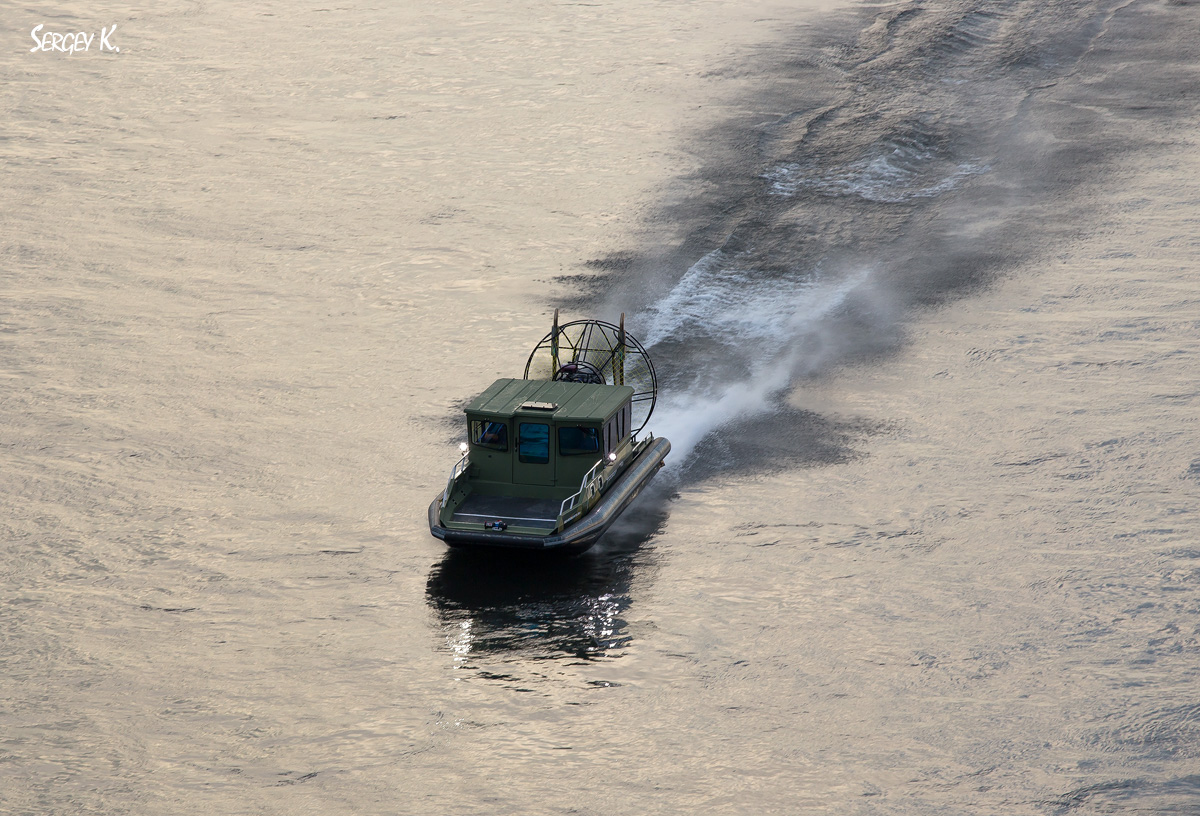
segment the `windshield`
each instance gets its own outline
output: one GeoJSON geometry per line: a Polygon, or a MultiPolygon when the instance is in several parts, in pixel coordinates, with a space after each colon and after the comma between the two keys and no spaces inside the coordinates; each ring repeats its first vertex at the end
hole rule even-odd
{"type": "Polygon", "coordinates": [[[600,453],[600,442],[599,429],[579,426],[575,427],[559,427],[558,434],[559,454],[565,456],[591,454],[600,453]]]}
{"type": "Polygon", "coordinates": [[[507,451],[507,426],[504,422],[474,420],[470,422],[470,438],[475,445],[501,451],[507,451]]]}

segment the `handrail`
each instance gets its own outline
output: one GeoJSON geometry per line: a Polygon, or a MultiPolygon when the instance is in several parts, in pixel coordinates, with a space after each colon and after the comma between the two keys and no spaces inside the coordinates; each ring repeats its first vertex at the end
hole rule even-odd
{"type": "MultiPolygon", "coordinates": [[[[602,458],[583,477],[579,491],[561,502],[556,529],[561,530],[566,526],[568,513],[572,514],[572,521],[583,512],[580,505],[585,505],[595,495],[602,492],[608,481],[616,472],[618,462],[602,458]],[[597,470],[610,464],[614,467],[613,471],[596,473],[597,470]]],[[[630,455],[621,461],[631,461],[641,454],[655,438],[652,433],[647,433],[646,438],[638,442],[635,434],[631,434],[631,442],[630,455]]]]}
{"type": "Polygon", "coordinates": [[[608,460],[601,458],[582,478],[579,491],[562,501],[557,520],[557,529],[561,529],[565,526],[567,513],[572,513],[602,486],[604,473],[596,474],[597,470],[608,464],[608,460]],[[582,498],[585,493],[589,494],[586,498],[582,498]]]}
{"type": "Polygon", "coordinates": [[[468,453],[464,452],[462,456],[453,468],[442,498],[442,504],[445,505],[456,481],[459,476],[466,471],[468,464],[468,453]]]}

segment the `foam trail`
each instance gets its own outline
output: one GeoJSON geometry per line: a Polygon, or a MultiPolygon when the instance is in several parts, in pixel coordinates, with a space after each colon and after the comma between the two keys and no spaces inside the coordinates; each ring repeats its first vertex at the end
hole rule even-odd
{"type": "Polygon", "coordinates": [[[697,263],[668,294],[646,310],[638,322],[658,327],[650,331],[650,347],[670,338],[678,340],[700,334],[737,348],[749,376],[721,385],[714,394],[702,385],[694,391],[669,394],[653,424],[653,430],[672,441],[672,462],[685,465],[702,439],[715,429],[734,421],[768,412],[774,398],[787,388],[795,377],[816,372],[840,351],[835,320],[852,296],[865,291],[872,283],[869,269],[840,280],[802,284],[790,299],[778,292],[778,285],[746,289],[749,280],[735,270],[724,269],[718,286],[715,281],[720,259],[711,255],[697,263]],[[725,303],[724,309],[709,309],[715,303],[725,303]]]}

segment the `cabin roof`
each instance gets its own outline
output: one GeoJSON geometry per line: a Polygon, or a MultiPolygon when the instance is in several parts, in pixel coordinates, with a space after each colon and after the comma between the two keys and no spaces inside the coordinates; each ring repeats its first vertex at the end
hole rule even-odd
{"type": "Polygon", "coordinates": [[[543,380],[499,379],[466,407],[466,412],[490,418],[508,418],[518,415],[522,417],[543,417],[557,423],[590,421],[601,422],[619,411],[633,396],[635,390],[628,386],[597,385],[543,380]],[[556,407],[534,407],[528,403],[540,403],[556,407]]]}

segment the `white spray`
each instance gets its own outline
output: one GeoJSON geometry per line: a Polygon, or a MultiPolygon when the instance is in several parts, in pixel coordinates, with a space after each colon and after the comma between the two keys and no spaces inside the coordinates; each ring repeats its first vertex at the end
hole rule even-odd
{"type": "MultiPolygon", "coordinates": [[[[654,433],[670,439],[672,447],[671,463],[684,466],[700,441],[714,429],[770,411],[772,403],[797,377],[814,374],[846,351],[851,340],[838,319],[844,317],[850,301],[869,304],[876,312],[883,306],[868,269],[839,279],[823,280],[821,275],[802,285],[789,284],[790,292],[781,292],[780,281],[737,270],[719,250],[705,257],[691,267],[671,291],[635,317],[649,348],[670,339],[695,341],[728,346],[729,357],[742,373],[739,377],[715,384],[700,381],[686,392],[664,395],[650,425],[654,433]]],[[[875,315],[885,326],[888,322],[881,313],[875,315]]]]}

